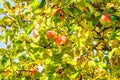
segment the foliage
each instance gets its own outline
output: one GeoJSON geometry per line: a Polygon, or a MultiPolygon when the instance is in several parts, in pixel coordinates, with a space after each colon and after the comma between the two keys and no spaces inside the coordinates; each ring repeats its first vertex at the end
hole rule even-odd
{"type": "MultiPolygon", "coordinates": [[[[120,40],[120,4],[120,0],[16,0],[12,1],[6,0],[0,0],[0,4],[4,8],[0,8],[0,15],[4,15],[4,17],[0,19],[0,33],[3,33],[0,36],[0,41],[8,44],[6,48],[0,48],[0,79],[4,79],[13,80],[13,79],[20,80],[78,80],[116,80],[120,80],[120,44],[119,46],[120,40]],[[54,39],[49,39],[46,35],[47,32],[52,30],[56,32],[58,36],[65,35],[67,38],[67,42],[57,46],[54,39]],[[109,14],[112,21],[112,24],[109,26],[106,26],[100,23],[99,18],[104,14],[109,14]],[[37,29],[38,33],[37,37],[32,36],[32,31],[37,29]],[[57,8],[58,9],[62,10],[56,13],[57,8]]],[[[109,25],[109,23],[105,24],[109,25]]]]}

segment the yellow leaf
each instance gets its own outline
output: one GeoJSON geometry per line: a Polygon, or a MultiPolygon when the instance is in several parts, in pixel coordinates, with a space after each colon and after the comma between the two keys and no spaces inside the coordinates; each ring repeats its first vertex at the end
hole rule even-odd
{"type": "Polygon", "coordinates": [[[114,55],[118,55],[119,57],[120,53],[120,48],[116,48],[118,49],[116,50],[114,55]]]}
{"type": "Polygon", "coordinates": [[[84,34],[86,38],[88,38],[90,33],[88,30],[87,32],[84,33],[86,34],[84,34]]]}
{"type": "Polygon", "coordinates": [[[90,67],[95,67],[96,65],[94,61],[89,61],[88,64],[90,67]]]}
{"type": "Polygon", "coordinates": [[[52,51],[51,49],[46,49],[45,52],[47,54],[51,57],[53,56],[52,51]]]}
{"type": "Polygon", "coordinates": [[[86,63],[87,62],[82,62],[81,67],[81,68],[85,68],[84,67],[86,63]]]}
{"type": "Polygon", "coordinates": [[[44,13],[48,14],[49,13],[51,12],[51,7],[47,7],[44,11],[44,13]]]}
{"type": "Polygon", "coordinates": [[[111,49],[113,50],[109,52],[109,58],[110,60],[113,54],[116,50],[118,48],[113,48],[115,49],[111,49]]]}
{"type": "Polygon", "coordinates": [[[39,48],[39,45],[38,45],[34,43],[30,43],[30,46],[34,48],[39,48]]]}

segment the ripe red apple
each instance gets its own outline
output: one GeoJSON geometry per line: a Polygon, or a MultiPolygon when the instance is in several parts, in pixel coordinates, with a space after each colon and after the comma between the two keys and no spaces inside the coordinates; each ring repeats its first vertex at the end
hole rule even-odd
{"type": "Polygon", "coordinates": [[[102,25],[107,24],[105,23],[109,23],[111,26],[112,21],[109,14],[105,14],[101,16],[99,20],[102,25]]]}
{"type": "Polygon", "coordinates": [[[35,38],[39,37],[38,36],[38,30],[34,29],[32,31],[32,36],[35,38]]]}
{"type": "Polygon", "coordinates": [[[57,33],[54,31],[51,30],[46,33],[47,38],[52,39],[56,39],[57,37],[57,33]]]}
{"type": "Polygon", "coordinates": [[[59,45],[57,46],[64,44],[68,43],[67,42],[67,37],[63,35],[61,36],[59,36],[56,40],[56,45],[59,45]]]}
{"type": "Polygon", "coordinates": [[[37,73],[37,69],[36,68],[29,71],[31,71],[31,74],[33,74],[37,73]]]}
{"type": "Polygon", "coordinates": [[[63,11],[59,8],[58,8],[54,14],[55,17],[56,15],[60,14],[59,19],[59,20],[63,20],[65,17],[65,15],[63,11]]]}

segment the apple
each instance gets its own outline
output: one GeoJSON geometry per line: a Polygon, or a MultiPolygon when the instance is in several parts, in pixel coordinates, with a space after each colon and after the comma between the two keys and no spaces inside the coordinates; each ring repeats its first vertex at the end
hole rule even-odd
{"type": "Polygon", "coordinates": [[[32,69],[30,72],[33,74],[37,73],[37,69],[35,68],[36,69],[32,69]]]}
{"type": "Polygon", "coordinates": [[[58,8],[54,14],[55,17],[56,15],[60,14],[59,19],[59,20],[63,20],[65,17],[65,15],[63,11],[59,8],[58,8]]]}
{"type": "Polygon", "coordinates": [[[105,14],[101,16],[99,20],[102,25],[106,25],[104,24],[109,23],[107,26],[110,26],[112,23],[112,21],[110,17],[110,14],[105,14]]]}
{"type": "Polygon", "coordinates": [[[35,38],[39,37],[38,36],[38,30],[34,29],[32,31],[32,36],[35,38]]]}
{"type": "Polygon", "coordinates": [[[46,33],[47,38],[52,39],[56,39],[57,37],[57,33],[54,31],[51,30],[46,33]]]}
{"type": "Polygon", "coordinates": [[[67,37],[63,35],[62,35],[58,37],[57,37],[56,41],[56,45],[59,45],[57,46],[64,44],[68,43],[67,42],[67,37]]]}

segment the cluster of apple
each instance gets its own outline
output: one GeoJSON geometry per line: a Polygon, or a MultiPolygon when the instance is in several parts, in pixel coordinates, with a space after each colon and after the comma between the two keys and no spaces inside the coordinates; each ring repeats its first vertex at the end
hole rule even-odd
{"type": "MultiPolygon", "coordinates": [[[[65,44],[67,43],[67,37],[64,35],[57,36],[57,33],[55,31],[51,30],[47,32],[46,35],[48,39],[57,40],[55,41],[56,45],[59,45],[57,46],[65,44]]],[[[65,17],[65,15],[63,11],[59,8],[55,11],[54,16],[55,16],[59,15],[58,19],[61,20],[63,20],[65,17]]],[[[32,36],[35,38],[37,38],[39,34],[38,35],[38,30],[36,29],[35,28],[32,32],[32,36]]]]}
{"type": "MultiPolygon", "coordinates": [[[[57,46],[62,45],[67,43],[67,37],[64,35],[57,36],[57,33],[53,30],[51,30],[47,32],[46,35],[48,39],[55,40],[56,45],[59,45],[57,46]]],[[[37,30],[33,30],[32,33],[33,37],[36,38],[38,37],[38,31],[37,30]]]]}
{"type": "Polygon", "coordinates": [[[48,39],[56,40],[55,41],[56,45],[59,45],[57,46],[62,45],[67,43],[67,37],[64,35],[57,36],[57,33],[55,31],[51,30],[47,32],[46,35],[48,39]]]}

